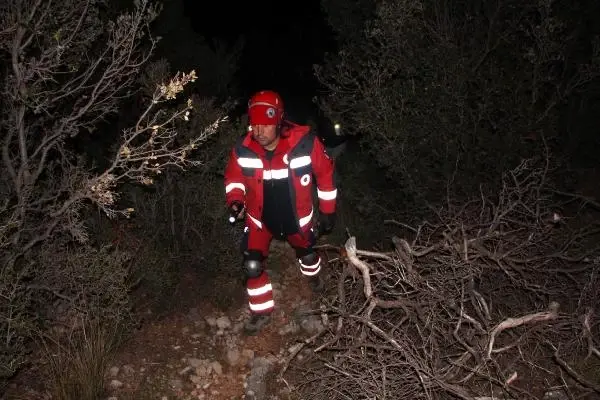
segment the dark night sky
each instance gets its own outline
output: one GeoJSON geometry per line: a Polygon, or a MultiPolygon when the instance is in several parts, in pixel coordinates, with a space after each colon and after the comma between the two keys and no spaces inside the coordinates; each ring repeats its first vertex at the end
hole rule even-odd
{"type": "Polygon", "coordinates": [[[269,0],[258,2],[238,2],[230,0],[219,1],[211,6],[219,9],[211,10],[204,7],[211,7],[210,3],[194,0],[184,0],[186,14],[190,19],[193,30],[209,38],[224,38],[232,43],[242,35],[246,41],[239,78],[245,95],[260,89],[272,89],[280,91],[289,105],[293,101],[304,102],[316,94],[316,82],[313,76],[312,65],[321,62],[325,52],[333,50],[333,41],[330,29],[326,23],[318,0],[290,1],[286,2],[269,0]]]}

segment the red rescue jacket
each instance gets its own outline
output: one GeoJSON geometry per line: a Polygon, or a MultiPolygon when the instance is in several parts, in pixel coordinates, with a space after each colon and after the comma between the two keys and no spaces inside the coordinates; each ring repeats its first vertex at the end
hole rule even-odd
{"type": "Polygon", "coordinates": [[[334,179],[334,162],[327,154],[324,146],[320,139],[310,131],[310,127],[298,125],[286,121],[282,130],[279,142],[271,160],[267,160],[263,147],[254,140],[251,131],[241,139],[232,150],[225,171],[225,183],[226,201],[228,208],[235,200],[246,205],[246,224],[254,223],[258,228],[262,228],[263,204],[263,181],[271,179],[290,179],[290,197],[294,203],[294,211],[299,230],[304,230],[312,227],[313,213],[313,177],[316,178],[317,195],[319,200],[319,210],[323,213],[333,213],[336,209],[337,188],[334,179]]]}

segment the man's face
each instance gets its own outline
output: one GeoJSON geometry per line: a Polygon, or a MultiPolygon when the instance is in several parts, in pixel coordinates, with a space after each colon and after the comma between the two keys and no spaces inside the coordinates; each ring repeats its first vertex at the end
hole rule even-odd
{"type": "Polygon", "coordinates": [[[252,125],[252,134],[254,139],[264,148],[268,150],[272,150],[276,147],[278,138],[277,133],[277,125],[252,125]]]}

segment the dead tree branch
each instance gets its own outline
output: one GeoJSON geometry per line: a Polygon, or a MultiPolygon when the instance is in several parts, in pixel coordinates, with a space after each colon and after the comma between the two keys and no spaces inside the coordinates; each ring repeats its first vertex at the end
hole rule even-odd
{"type": "MultiPolygon", "coordinates": [[[[334,325],[310,345],[319,357],[300,362],[296,360],[286,367],[286,372],[316,379],[295,384],[322,399],[350,397],[358,391],[366,398],[403,398],[419,396],[431,399],[445,399],[449,395],[465,399],[490,397],[501,392],[534,398],[544,395],[544,385],[560,377],[561,362],[550,366],[542,364],[553,355],[543,353],[538,343],[547,341],[579,351],[582,358],[598,352],[593,339],[598,332],[596,305],[600,300],[594,273],[600,258],[587,256],[585,242],[595,234],[589,230],[572,232],[562,227],[551,198],[541,189],[547,180],[545,164],[538,168],[531,160],[527,160],[504,175],[502,192],[455,208],[451,206],[439,213],[437,223],[430,221],[415,229],[417,236],[411,243],[400,237],[392,237],[393,250],[388,252],[359,251],[354,236],[348,239],[342,249],[329,248],[342,255],[335,262],[339,267],[336,295],[328,312],[334,325]],[[581,298],[578,310],[558,312],[558,304],[572,304],[573,296],[581,298]],[[539,380],[537,393],[529,393],[530,383],[525,387],[526,380],[539,380]]],[[[582,388],[571,386],[574,393],[582,388]]],[[[570,375],[576,377],[577,371],[571,370],[570,375]]]]}

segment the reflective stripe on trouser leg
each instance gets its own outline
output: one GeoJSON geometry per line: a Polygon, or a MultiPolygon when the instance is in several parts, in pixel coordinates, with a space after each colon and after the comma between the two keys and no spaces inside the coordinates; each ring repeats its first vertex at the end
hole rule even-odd
{"type": "Polygon", "coordinates": [[[251,312],[257,314],[263,314],[270,313],[274,307],[274,302],[271,282],[267,274],[264,270],[258,278],[249,278],[247,281],[247,287],[249,306],[251,312]]]}
{"type": "Polygon", "coordinates": [[[300,266],[301,273],[306,276],[312,276],[316,275],[320,272],[321,268],[321,258],[322,257],[318,256],[317,260],[314,264],[310,265],[307,265],[303,263],[301,259],[298,259],[300,266]]]}

